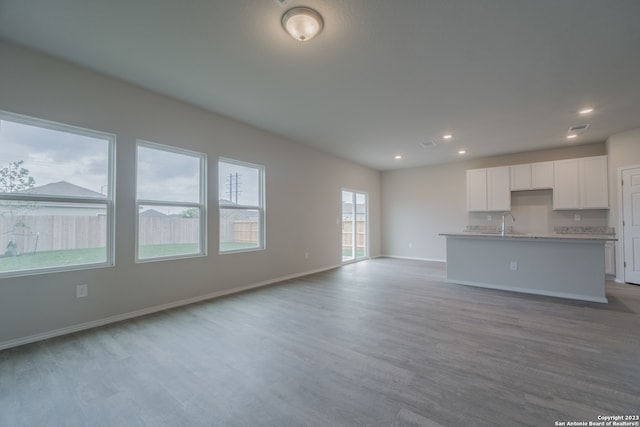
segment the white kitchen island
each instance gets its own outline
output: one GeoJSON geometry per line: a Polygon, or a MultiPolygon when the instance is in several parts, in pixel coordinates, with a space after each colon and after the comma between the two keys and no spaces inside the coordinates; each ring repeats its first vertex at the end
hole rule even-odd
{"type": "Polygon", "coordinates": [[[447,240],[447,281],[452,283],[534,294],[606,303],[605,282],[605,243],[615,239],[608,235],[571,235],[561,234],[539,235],[513,234],[502,235],[496,234],[462,232],[460,233],[441,233],[447,240]]]}

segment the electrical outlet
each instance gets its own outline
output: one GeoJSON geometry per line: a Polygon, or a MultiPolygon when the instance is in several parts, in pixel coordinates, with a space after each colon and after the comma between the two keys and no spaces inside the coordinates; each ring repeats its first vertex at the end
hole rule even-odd
{"type": "Polygon", "coordinates": [[[510,264],[510,270],[513,271],[517,271],[518,268],[517,261],[511,261],[510,264]]]}
{"type": "Polygon", "coordinates": [[[492,215],[487,215],[487,221],[492,221],[492,215]]]}
{"type": "Polygon", "coordinates": [[[412,242],[409,242],[408,244],[408,248],[411,249],[412,249],[413,245],[412,242]]]}
{"type": "Polygon", "coordinates": [[[305,252],[304,257],[305,259],[309,259],[309,253],[307,252],[305,252]]]}
{"type": "Polygon", "coordinates": [[[76,286],[76,297],[79,298],[87,297],[88,295],[88,284],[82,284],[76,286]]]}
{"type": "Polygon", "coordinates": [[[577,221],[581,221],[581,215],[579,214],[574,214],[574,220],[577,221]]]}

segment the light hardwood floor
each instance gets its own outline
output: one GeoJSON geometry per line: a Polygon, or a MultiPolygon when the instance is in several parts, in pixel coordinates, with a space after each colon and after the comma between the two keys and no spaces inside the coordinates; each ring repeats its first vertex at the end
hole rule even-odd
{"type": "Polygon", "coordinates": [[[608,283],[609,304],[589,303],[446,284],[442,264],[392,259],[376,259],[246,292],[0,352],[0,426],[502,426],[554,426],[556,421],[596,421],[599,415],[640,414],[640,290],[638,286],[608,283]]]}

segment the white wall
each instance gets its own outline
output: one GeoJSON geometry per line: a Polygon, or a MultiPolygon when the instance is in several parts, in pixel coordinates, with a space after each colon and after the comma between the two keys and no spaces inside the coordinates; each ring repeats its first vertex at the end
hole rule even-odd
{"type": "MultiPolygon", "coordinates": [[[[640,166],[640,128],[639,128],[613,135],[609,137],[606,143],[609,156],[609,191],[611,208],[609,218],[609,226],[616,227],[616,230],[620,230],[621,225],[619,216],[621,202],[619,198],[620,183],[619,178],[619,172],[620,168],[632,166],[640,166]]],[[[615,251],[616,255],[616,279],[622,282],[622,276],[623,262],[622,239],[616,243],[615,251]]]]}
{"type": "MultiPolygon", "coordinates": [[[[487,221],[487,213],[467,213],[466,208],[466,170],[470,169],[602,155],[607,153],[604,142],[563,148],[475,159],[456,163],[382,172],[382,216],[383,254],[391,256],[442,261],[446,260],[446,240],[437,233],[462,231],[467,225],[498,225],[501,219],[494,214],[492,221],[487,221]]],[[[512,192],[512,210],[517,220],[514,229],[524,232],[551,232],[554,226],[573,225],[586,225],[607,226],[607,210],[579,211],[583,220],[577,224],[573,220],[574,211],[551,211],[552,191],[512,192]]]]}
{"type": "Polygon", "coordinates": [[[0,109],[16,113],[116,134],[116,267],[0,279],[0,347],[53,331],[166,304],[338,265],[341,261],[341,229],[335,222],[340,216],[342,186],[368,192],[370,199],[370,251],[373,256],[380,254],[380,173],[334,157],[242,123],[73,65],[5,43],[0,43],[0,109]],[[207,153],[208,159],[208,239],[209,253],[207,257],[138,264],[134,264],[135,206],[135,142],[137,138],[207,153]],[[266,250],[239,254],[217,255],[218,228],[216,163],[219,156],[266,165],[266,250]],[[80,299],[75,298],[75,286],[83,283],[89,284],[89,297],[80,299]],[[305,261],[304,252],[311,254],[305,261]]]}

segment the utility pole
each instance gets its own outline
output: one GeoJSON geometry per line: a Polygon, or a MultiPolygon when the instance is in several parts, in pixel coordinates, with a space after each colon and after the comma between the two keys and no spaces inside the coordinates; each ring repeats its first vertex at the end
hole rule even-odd
{"type": "Polygon", "coordinates": [[[239,179],[241,175],[237,173],[230,173],[228,179],[228,190],[229,200],[238,204],[239,195],[241,192],[240,187],[241,183],[239,179]],[[233,200],[235,195],[235,201],[233,200]]]}

